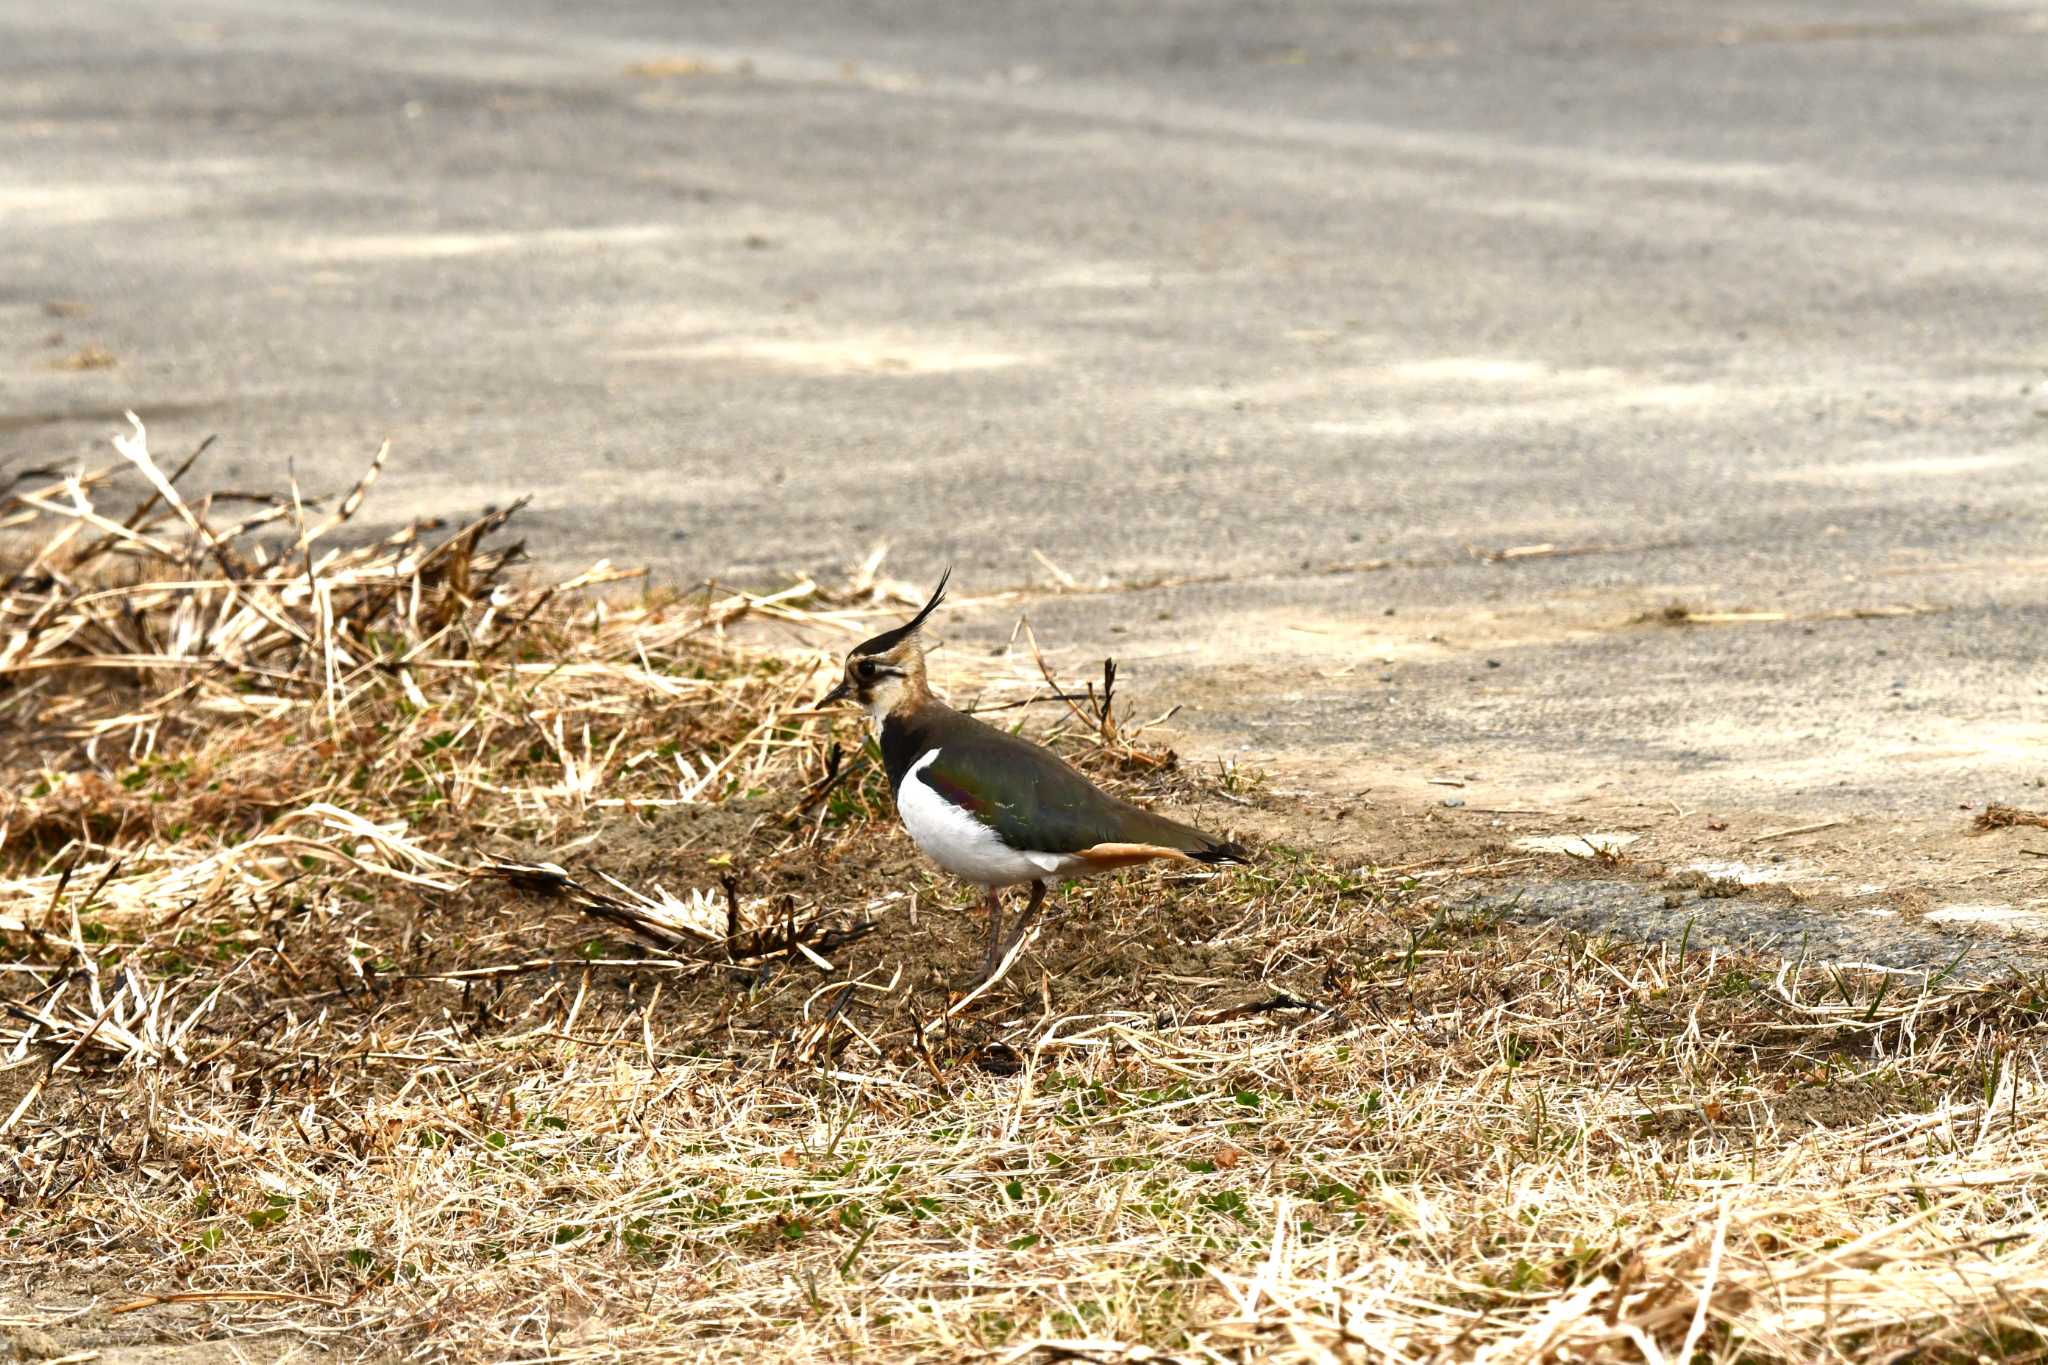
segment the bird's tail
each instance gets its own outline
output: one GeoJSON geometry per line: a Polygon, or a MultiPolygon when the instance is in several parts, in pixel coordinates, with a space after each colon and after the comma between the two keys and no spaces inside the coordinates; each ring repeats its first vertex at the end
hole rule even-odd
{"type": "Polygon", "coordinates": [[[1206,864],[1240,863],[1248,865],[1252,860],[1250,851],[1243,845],[1233,841],[1215,839],[1205,835],[1202,847],[1187,850],[1193,860],[1206,864]]]}
{"type": "Polygon", "coordinates": [[[1251,852],[1242,844],[1210,834],[1193,826],[1141,808],[1126,805],[1126,826],[1132,839],[1179,852],[1203,864],[1248,863],[1252,860],[1251,852]]]}

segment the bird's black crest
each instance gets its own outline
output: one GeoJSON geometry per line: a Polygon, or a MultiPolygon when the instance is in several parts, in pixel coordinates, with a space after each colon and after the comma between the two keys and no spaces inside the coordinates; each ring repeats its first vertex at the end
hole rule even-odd
{"type": "Polygon", "coordinates": [[[905,624],[864,641],[851,652],[855,655],[870,655],[886,653],[913,635],[942,602],[951,571],[950,567],[942,576],[932,596],[915,617],[905,624]]]}

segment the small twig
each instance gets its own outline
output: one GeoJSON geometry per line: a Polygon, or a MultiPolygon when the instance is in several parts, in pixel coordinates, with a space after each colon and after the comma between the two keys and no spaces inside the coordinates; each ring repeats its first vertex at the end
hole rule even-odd
{"type": "Polygon", "coordinates": [[[1772,831],[1754,837],[1748,842],[1755,843],[1762,843],[1784,838],[1813,833],[1837,827],[1849,823],[1843,819],[1832,819],[1815,823],[1772,831]]]}
{"type": "MultiPolygon", "coordinates": [[[[218,439],[217,434],[208,434],[169,478],[169,482],[175,485],[211,447],[218,439]]],[[[117,537],[108,533],[81,551],[72,567],[81,566],[100,555],[117,542],[117,537]]],[[[130,531],[137,529],[161,499],[161,492],[153,491],[123,524],[130,531]]]]}
{"type": "Polygon", "coordinates": [[[221,1290],[217,1291],[190,1291],[144,1296],[106,1309],[108,1316],[118,1315],[169,1304],[212,1302],[284,1302],[305,1303],[334,1308],[346,1307],[342,1300],[285,1291],[267,1290],[221,1290]]]}
{"type": "Polygon", "coordinates": [[[1079,586],[1077,580],[1070,574],[1052,561],[1041,551],[1033,547],[1030,553],[1054,578],[1062,589],[1071,591],[1079,586]]]}
{"type": "Polygon", "coordinates": [[[1077,722],[1091,729],[1096,728],[1094,722],[1058,684],[1044,658],[1029,622],[1024,620],[1021,624],[1035,661],[1043,678],[1056,697],[1065,702],[1069,711],[1077,722]]]}

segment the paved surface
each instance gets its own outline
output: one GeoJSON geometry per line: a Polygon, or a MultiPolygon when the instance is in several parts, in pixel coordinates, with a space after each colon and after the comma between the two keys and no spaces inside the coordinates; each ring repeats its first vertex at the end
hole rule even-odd
{"type": "MultiPolygon", "coordinates": [[[[1052,584],[1033,548],[1084,585],[1180,584],[1032,602],[1032,619],[1068,665],[1114,650],[1141,699],[1184,700],[1193,748],[1246,755],[1292,781],[1398,815],[1521,835],[1631,825],[1658,855],[1779,862],[1851,893],[2019,907],[2048,894],[2048,832],[1959,835],[1987,799],[2046,805],[2048,495],[2048,7],[1941,3],[1499,3],[703,4],[451,0],[428,7],[245,0],[0,4],[0,459],[17,466],[91,456],[129,405],[167,450],[217,430],[216,483],[344,485],[385,434],[396,452],[374,510],[388,520],[534,494],[529,536],[559,562],[611,555],[681,578],[837,569],[887,537],[893,571],[922,578],[953,561],[968,592],[1052,584]],[[1673,603],[1733,620],[1685,627],[1636,621],[1673,603]],[[68,369],[92,345],[115,365],[68,369]]],[[[1017,607],[956,616],[956,644],[1001,641],[1017,607]]]]}

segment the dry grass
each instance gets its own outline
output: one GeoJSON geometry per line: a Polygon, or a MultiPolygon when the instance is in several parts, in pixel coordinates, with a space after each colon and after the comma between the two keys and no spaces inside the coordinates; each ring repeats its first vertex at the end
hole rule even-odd
{"type": "MultiPolygon", "coordinates": [[[[89,1342],[137,1329],[216,1339],[280,1330],[340,1354],[492,1359],[659,1357],[1335,1360],[2037,1359],[2048,1278],[2039,993],[2022,983],[1975,987],[1583,939],[1457,913],[1400,872],[1344,867],[1280,846],[1229,879],[1136,877],[1076,887],[1004,988],[961,1006],[942,986],[973,957],[964,900],[909,857],[870,765],[808,707],[825,654],[740,648],[727,630],[760,614],[854,629],[893,597],[870,566],[852,590],[595,602],[576,584],[518,587],[485,541],[504,518],[324,549],[363,502],[256,501],[232,527],[218,505],[182,503],[136,430],[122,453],[157,501],[116,519],[111,472],[17,493],[0,513],[30,550],[0,596],[0,704],[9,770],[0,863],[8,1069],[0,1072],[10,1296],[89,1342]]],[[[1126,787],[1209,799],[1082,697],[1065,720],[1079,754],[1126,787]]]]}
{"type": "Polygon", "coordinates": [[[2048,828],[2048,813],[1991,802],[1973,821],[1973,829],[1979,833],[1997,829],[2025,826],[2048,828]]]}

